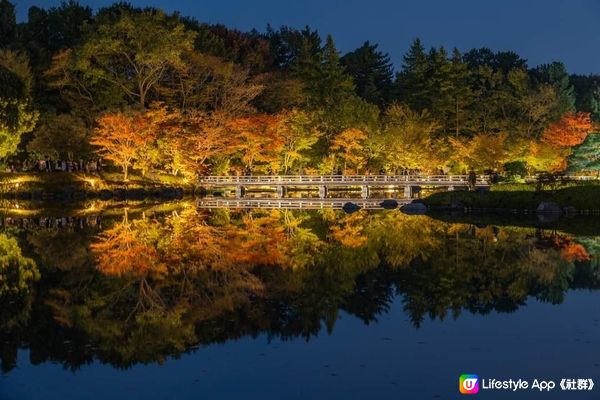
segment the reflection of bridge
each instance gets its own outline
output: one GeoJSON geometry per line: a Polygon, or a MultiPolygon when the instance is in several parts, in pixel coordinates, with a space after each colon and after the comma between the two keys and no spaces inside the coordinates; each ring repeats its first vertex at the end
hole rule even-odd
{"type": "MultiPolygon", "coordinates": [[[[263,176],[204,176],[199,179],[199,184],[204,187],[211,188],[235,188],[237,197],[243,197],[246,187],[259,188],[275,188],[279,197],[284,197],[288,187],[319,188],[319,197],[326,198],[329,189],[356,188],[361,188],[362,198],[368,198],[370,188],[376,187],[385,188],[403,188],[405,197],[410,198],[415,187],[447,187],[450,191],[456,187],[469,186],[469,179],[467,175],[286,175],[280,176],[267,175],[263,176]]],[[[478,175],[475,187],[488,186],[489,183],[486,176],[478,175]]]]}
{"type": "MultiPolygon", "coordinates": [[[[351,202],[363,209],[383,209],[381,204],[385,199],[343,199],[289,198],[283,199],[279,198],[245,198],[241,199],[229,198],[201,198],[197,200],[197,207],[206,209],[223,208],[246,208],[275,209],[342,209],[345,203],[351,202]]],[[[408,204],[411,200],[407,199],[402,200],[396,200],[399,205],[408,204]]]]}

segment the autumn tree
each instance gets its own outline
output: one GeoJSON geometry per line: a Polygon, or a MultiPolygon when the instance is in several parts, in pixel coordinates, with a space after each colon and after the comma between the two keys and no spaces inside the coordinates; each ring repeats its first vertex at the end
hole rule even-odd
{"type": "Polygon", "coordinates": [[[94,131],[90,143],[99,147],[98,153],[121,167],[124,180],[128,180],[128,172],[133,163],[136,159],[139,148],[147,144],[152,138],[151,134],[148,130],[148,124],[141,113],[134,113],[130,114],[120,113],[110,113],[104,115],[98,119],[97,123],[98,127],[94,131]]]}
{"type": "Polygon", "coordinates": [[[318,141],[322,134],[316,127],[313,119],[309,113],[293,110],[282,116],[282,122],[279,129],[279,134],[284,141],[282,152],[282,165],[283,173],[288,173],[289,169],[297,163],[308,160],[306,153],[318,141]]]}
{"type": "Polygon", "coordinates": [[[542,139],[545,142],[558,147],[571,147],[581,144],[592,130],[592,125],[590,115],[589,113],[578,112],[576,113],[566,113],[561,116],[559,120],[549,125],[543,134],[542,139]]]}
{"type": "Polygon", "coordinates": [[[235,152],[233,157],[237,158],[242,165],[245,173],[259,172],[264,173],[277,173],[280,169],[280,155],[285,143],[279,133],[280,124],[281,122],[280,117],[267,115],[254,115],[247,117],[233,119],[227,123],[227,134],[225,138],[231,144],[230,149],[235,152]]]}
{"type": "Polygon", "coordinates": [[[352,169],[356,173],[365,166],[367,159],[364,152],[364,145],[368,137],[366,133],[359,129],[351,128],[343,131],[336,135],[331,141],[330,146],[330,150],[334,155],[342,160],[342,171],[346,172],[348,169],[352,169]]]}
{"type": "Polygon", "coordinates": [[[165,147],[171,156],[172,169],[181,171],[185,176],[194,177],[208,169],[216,156],[222,154],[231,143],[226,139],[226,118],[217,113],[208,113],[196,112],[191,114],[181,116],[176,130],[170,130],[161,147],[165,147]]]}
{"type": "Polygon", "coordinates": [[[568,155],[568,149],[560,148],[543,141],[539,141],[531,140],[529,146],[529,151],[525,159],[528,167],[535,171],[556,172],[564,170],[566,166],[566,158],[568,155]]]}
{"type": "Polygon", "coordinates": [[[434,135],[441,125],[426,111],[418,112],[412,110],[405,105],[395,104],[388,108],[383,119],[383,128],[380,135],[375,135],[373,139],[376,154],[381,160],[383,167],[389,171],[416,169],[428,169],[436,166],[431,164],[434,157],[434,135]]]}
{"type": "Polygon", "coordinates": [[[507,135],[503,133],[498,134],[480,134],[468,139],[450,137],[449,141],[452,153],[449,158],[459,164],[459,170],[464,170],[468,168],[473,168],[478,171],[484,171],[488,169],[500,170],[502,166],[507,160],[507,154],[506,145],[507,135]]]}

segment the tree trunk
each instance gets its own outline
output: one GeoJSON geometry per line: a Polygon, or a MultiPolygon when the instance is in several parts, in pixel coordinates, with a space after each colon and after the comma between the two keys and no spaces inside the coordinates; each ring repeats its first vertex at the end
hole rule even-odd
{"type": "Polygon", "coordinates": [[[128,166],[129,165],[125,164],[123,166],[123,171],[124,181],[127,181],[128,179],[128,166]]]}

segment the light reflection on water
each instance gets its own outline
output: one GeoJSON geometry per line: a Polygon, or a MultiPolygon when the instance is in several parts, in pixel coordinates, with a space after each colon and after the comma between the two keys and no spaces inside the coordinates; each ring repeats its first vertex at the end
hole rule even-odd
{"type": "Polygon", "coordinates": [[[67,217],[42,212],[2,216],[0,279],[0,338],[3,375],[0,381],[0,398],[98,398],[188,398],[203,395],[216,398],[248,397],[359,398],[404,394],[417,398],[454,396],[460,373],[554,378],[564,374],[599,374],[598,340],[600,265],[600,238],[595,221],[569,220],[542,227],[528,221],[444,216],[408,216],[396,211],[360,211],[349,215],[337,210],[202,210],[187,202],[172,204],[132,204],[99,210],[72,210],[67,217]]]}

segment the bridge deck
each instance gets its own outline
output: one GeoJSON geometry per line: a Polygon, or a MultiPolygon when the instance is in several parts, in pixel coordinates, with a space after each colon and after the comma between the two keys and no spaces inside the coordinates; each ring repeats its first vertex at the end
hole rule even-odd
{"type": "MultiPolygon", "coordinates": [[[[263,176],[204,176],[199,179],[199,184],[212,187],[225,186],[323,186],[373,186],[377,185],[386,186],[405,186],[409,185],[424,186],[468,186],[468,175],[321,175],[317,176],[307,175],[285,175],[281,176],[265,175],[263,176]]],[[[478,175],[476,186],[489,186],[488,176],[478,175]]]]}
{"type": "MultiPolygon", "coordinates": [[[[364,209],[383,209],[380,204],[386,199],[339,199],[296,199],[288,198],[284,199],[250,198],[239,199],[231,198],[204,198],[197,200],[196,204],[200,208],[212,209],[217,208],[249,208],[272,209],[341,209],[346,203],[351,202],[359,206],[364,209]]],[[[400,206],[411,202],[413,200],[407,199],[395,199],[400,206]]]]}

